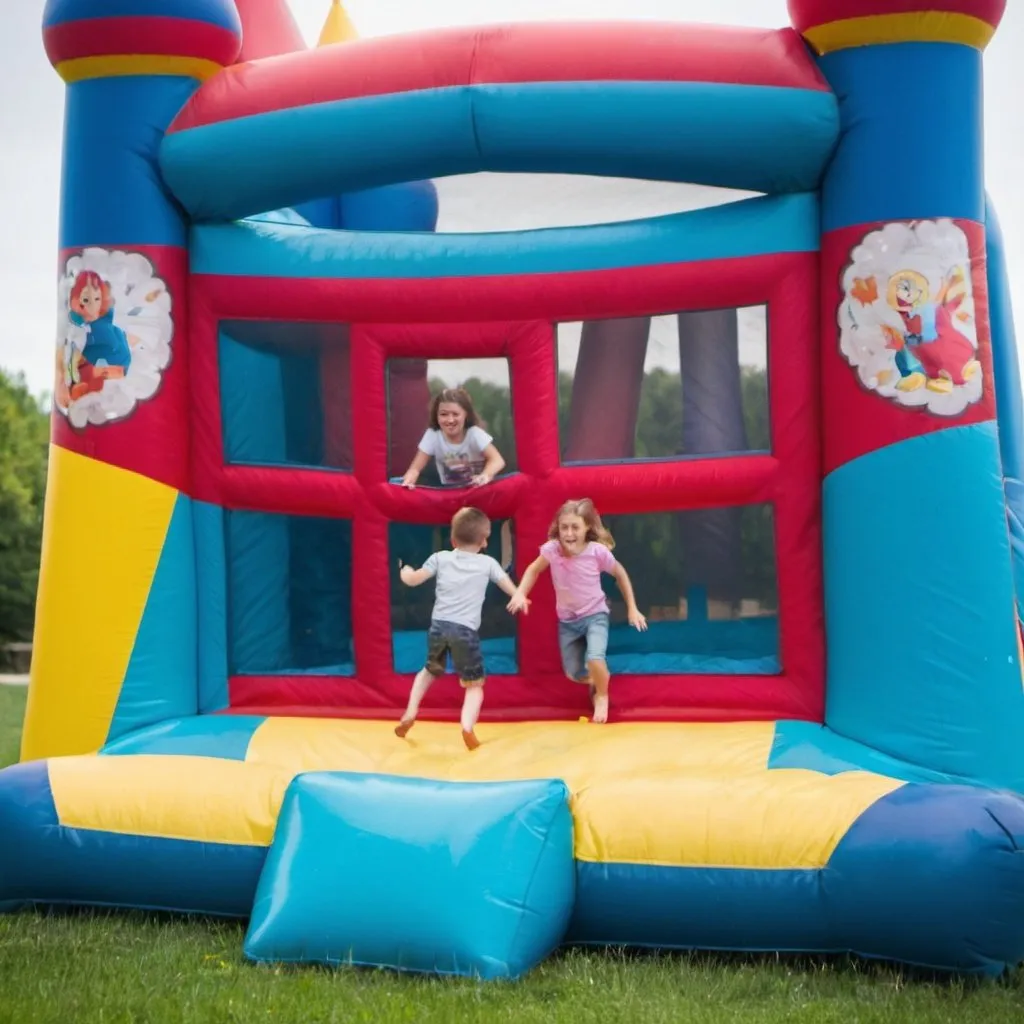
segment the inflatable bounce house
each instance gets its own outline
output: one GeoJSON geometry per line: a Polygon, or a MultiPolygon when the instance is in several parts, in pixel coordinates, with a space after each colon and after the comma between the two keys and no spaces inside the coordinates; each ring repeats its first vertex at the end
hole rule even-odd
{"type": "Polygon", "coordinates": [[[788,0],[793,28],[768,31],[650,23],[525,24],[357,40],[337,2],[319,48],[306,50],[283,0],[47,0],[45,50],[67,85],[55,401],[42,573],[22,763],[0,773],[0,906],[78,905],[149,908],[249,919],[246,953],[255,960],[346,962],[494,977],[518,975],[561,944],[765,951],[841,951],[958,972],[997,973],[1024,959],[1024,700],[1019,622],[1024,591],[1024,474],[1020,385],[1002,243],[982,182],[982,52],[998,27],[1006,0],[788,0]],[[423,655],[432,595],[401,588],[396,568],[448,543],[445,524],[466,503],[486,511],[519,579],[563,500],[589,496],[607,518],[651,629],[632,633],[612,588],[610,723],[589,722],[587,692],[561,675],[552,585],[542,578],[528,616],[510,617],[499,594],[485,607],[482,633],[489,676],[478,750],[462,746],[457,679],[437,682],[407,739],[393,732],[423,655]],[[444,232],[446,180],[481,173],[687,183],[757,194],[715,206],[630,220],[515,231],[444,232]],[[458,380],[472,393],[509,469],[483,488],[398,485],[424,430],[435,382],[458,380]],[[657,328],[671,331],[671,367],[650,369],[657,328]],[[506,366],[504,390],[479,367],[506,366]]]}

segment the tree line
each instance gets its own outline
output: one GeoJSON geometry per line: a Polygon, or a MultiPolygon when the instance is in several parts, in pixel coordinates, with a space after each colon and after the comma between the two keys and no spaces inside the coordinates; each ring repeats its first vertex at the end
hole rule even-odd
{"type": "Polygon", "coordinates": [[[0,643],[31,640],[38,580],[50,425],[47,403],[31,393],[22,375],[12,375],[0,369],[0,643]]]}

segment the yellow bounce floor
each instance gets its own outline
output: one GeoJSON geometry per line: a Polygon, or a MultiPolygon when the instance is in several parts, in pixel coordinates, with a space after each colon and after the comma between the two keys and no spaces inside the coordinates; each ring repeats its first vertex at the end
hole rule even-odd
{"type": "Polygon", "coordinates": [[[776,731],[775,723],[697,724],[651,723],[598,726],[588,723],[484,724],[477,730],[483,745],[473,753],[465,750],[458,725],[420,722],[403,741],[394,735],[394,722],[273,718],[254,724],[246,746],[242,723],[220,715],[157,727],[102,755],[52,759],[49,765],[51,789],[62,825],[124,833],[226,843],[269,845],[285,788],[296,773],[327,770],[420,777],[453,783],[559,777],[570,787],[576,828],[576,854],[579,860],[672,866],[709,866],[790,869],[822,867],[854,821],[877,800],[904,784],[893,778],[857,769],[831,774],[800,768],[769,767],[776,731]],[[228,745],[218,730],[233,731],[234,756],[217,750],[228,745]]]}

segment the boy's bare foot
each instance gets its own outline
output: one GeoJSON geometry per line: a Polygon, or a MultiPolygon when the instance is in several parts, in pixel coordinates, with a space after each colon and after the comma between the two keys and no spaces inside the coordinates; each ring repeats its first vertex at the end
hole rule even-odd
{"type": "Polygon", "coordinates": [[[462,736],[467,749],[474,750],[480,746],[480,741],[472,730],[462,730],[462,736]]]}
{"type": "Polygon", "coordinates": [[[396,735],[401,738],[404,738],[411,729],[415,723],[415,719],[403,719],[398,726],[394,730],[396,735]]]}
{"type": "Polygon", "coordinates": [[[594,700],[594,713],[592,719],[593,723],[598,724],[603,724],[607,722],[608,714],[608,696],[596,696],[594,700]]]}

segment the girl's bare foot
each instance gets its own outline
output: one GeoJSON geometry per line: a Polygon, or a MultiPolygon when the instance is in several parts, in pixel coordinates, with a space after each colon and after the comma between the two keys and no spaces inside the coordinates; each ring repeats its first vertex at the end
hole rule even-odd
{"type": "Polygon", "coordinates": [[[472,730],[462,730],[462,736],[467,749],[474,750],[480,746],[480,742],[472,730]]]}
{"type": "Polygon", "coordinates": [[[394,730],[396,735],[401,738],[404,738],[411,729],[415,723],[415,719],[403,719],[398,726],[394,730]]]}
{"type": "Polygon", "coordinates": [[[592,720],[596,724],[603,724],[607,722],[608,714],[608,706],[609,704],[607,695],[603,696],[595,696],[594,701],[594,712],[592,720]]]}

